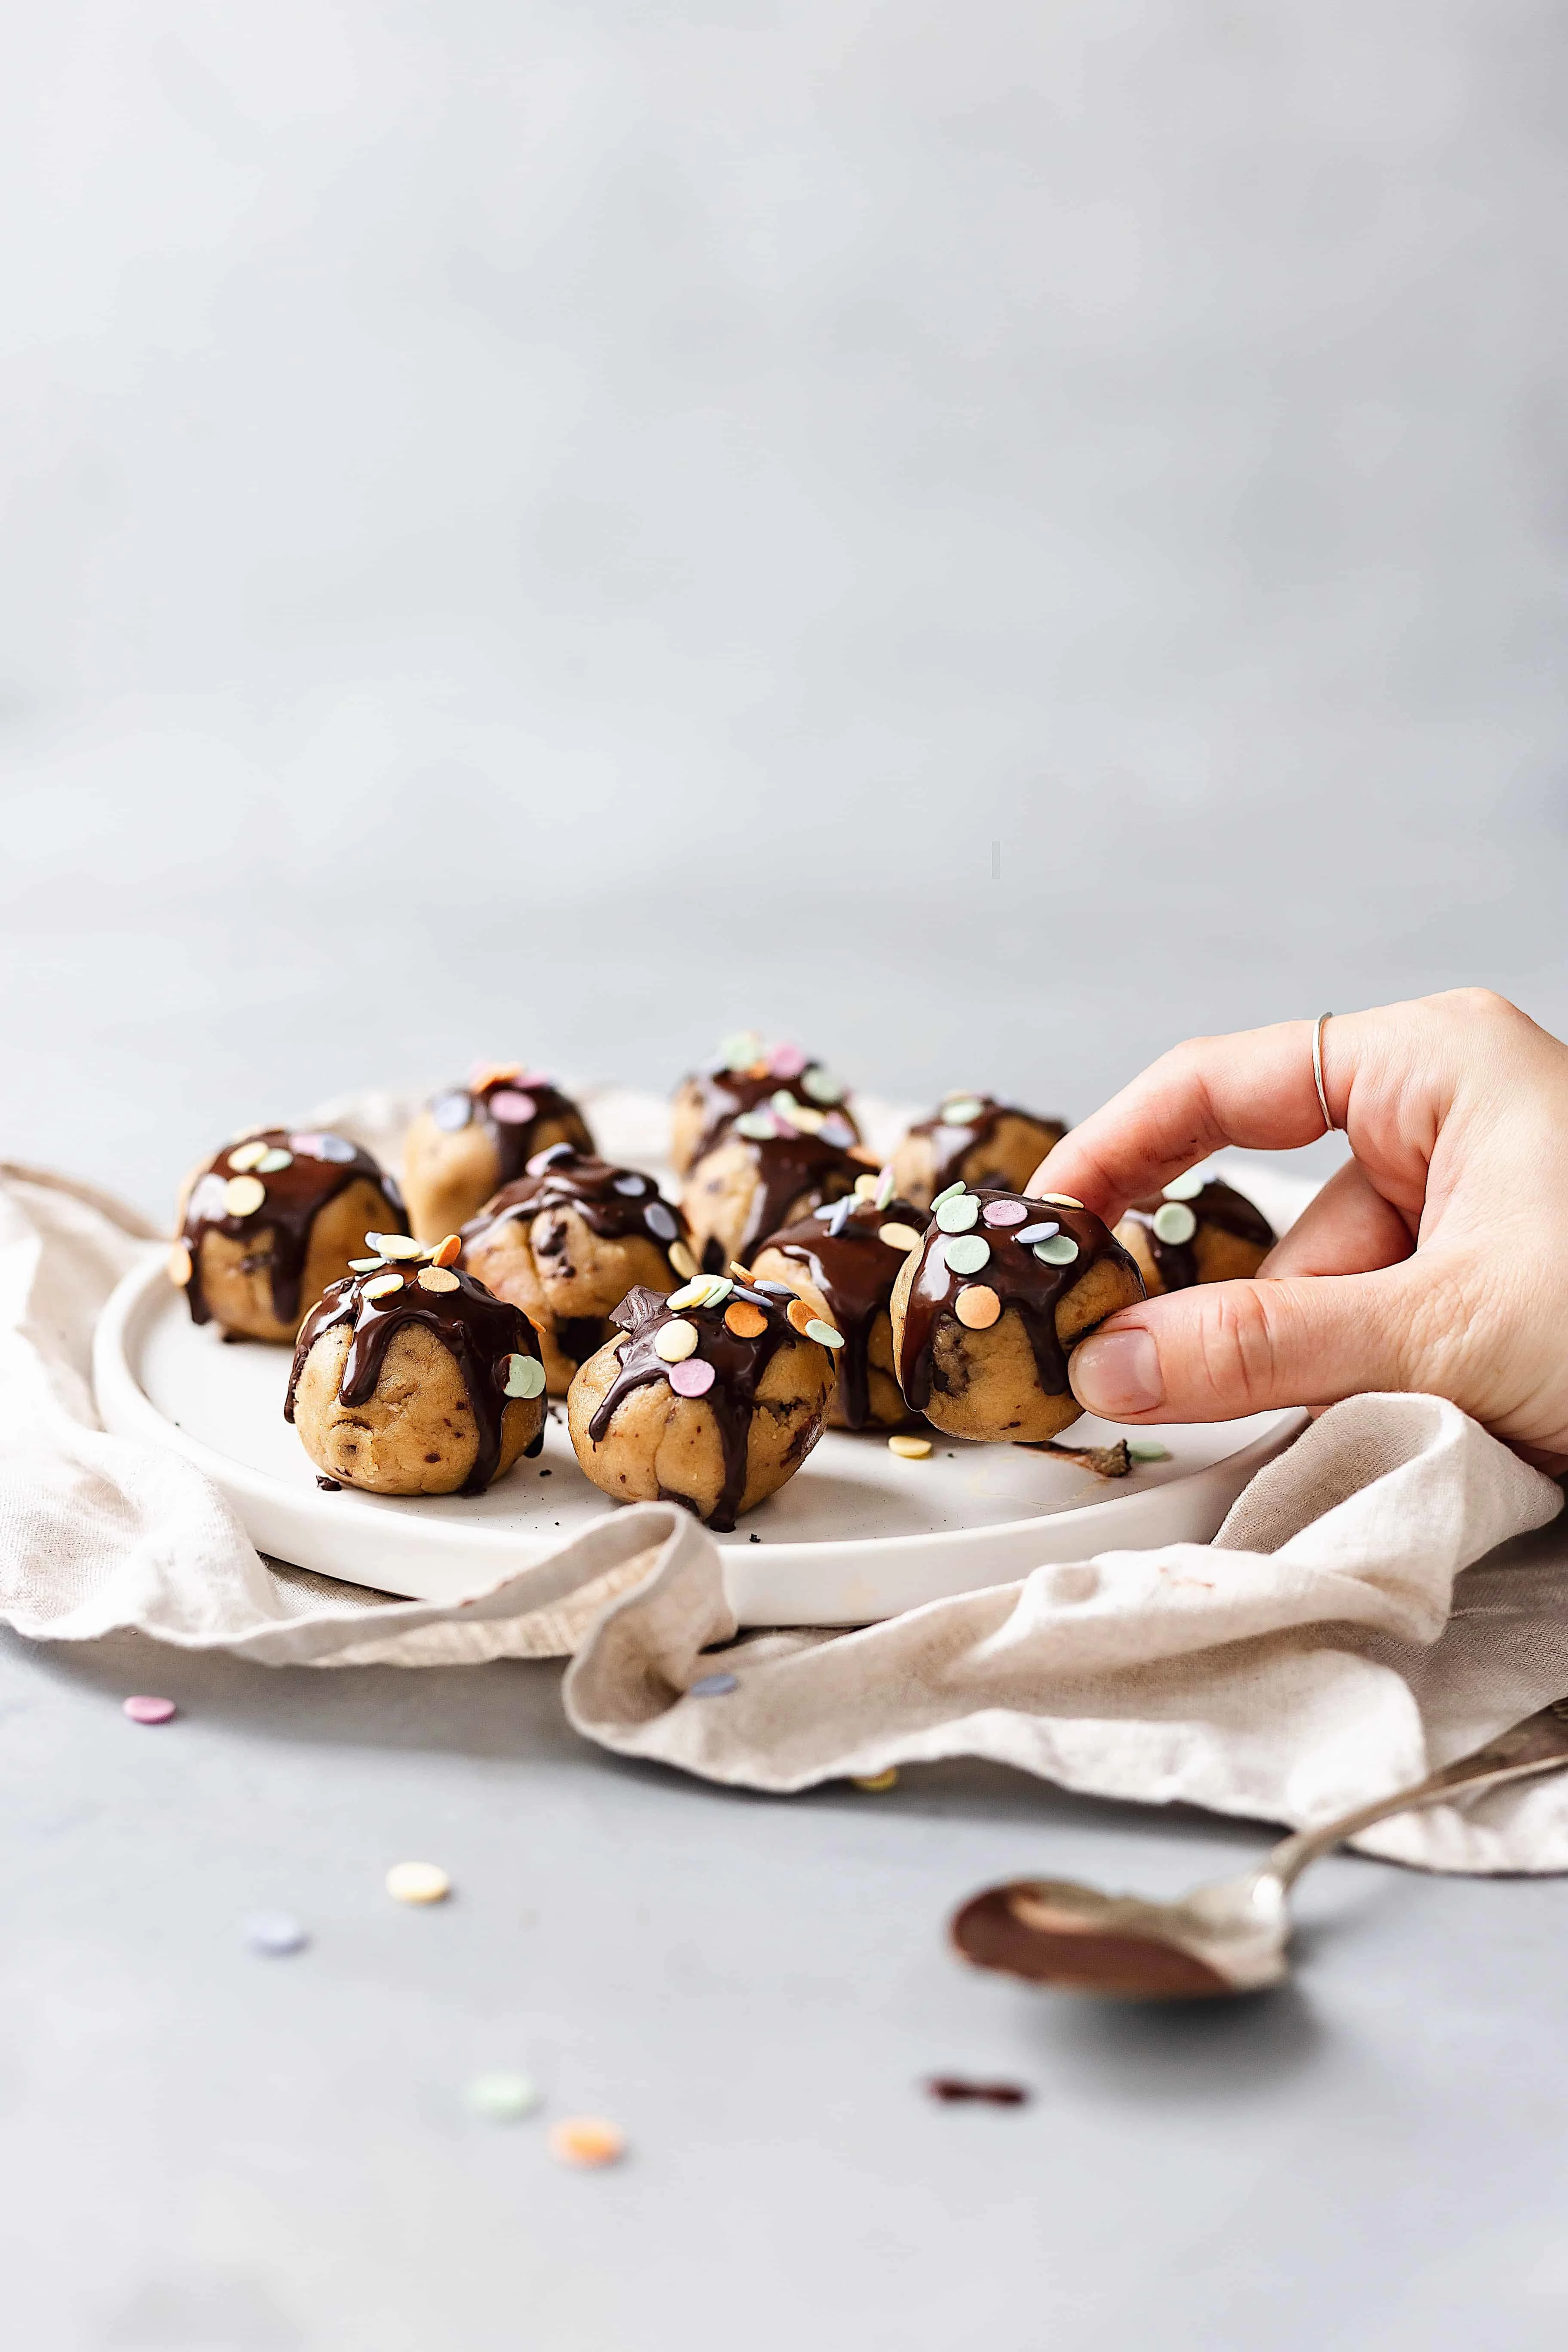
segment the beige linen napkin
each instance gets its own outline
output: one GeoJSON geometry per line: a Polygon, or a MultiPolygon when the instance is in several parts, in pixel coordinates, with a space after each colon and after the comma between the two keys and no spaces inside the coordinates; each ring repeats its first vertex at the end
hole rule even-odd
{"type": "MultiPolygon", "coordinates": [[[[104,1196],[33,1171],[0,1168],[0,1617],[31,1639],[84,1640],[123,1626],[183,1647],[224,1647],[265,1664],[438,1663],[578,1651],[564,1685],[570,1719],[588,1738],[727,1783],[779,1791],[940,1756],[983,1754],[1084,1791],[1306,1823],[1418,1775],[1568,1688],[1568,1577],[1560,1543],[1518,1539],[1554,1517],[1563,1495],[1446,1402],[1421,1397],[1365,1397],[1335,1408],[1247,1490],[1214,1545],[1102,1554],[848,1633],[778,1633],[735,1643],[718,1547],[694,1521],[666,1505],[614,1513],[553,1556],[450,1607],[390,1601],[261,1559],[221,1497],[183,1457],[107,1435],[97,1424],[88,1379],[91,1329],[105,1297],[147,1244],[142,1222],[104,1196]],[[691,1680],[724,1669],[736,1687],[711,1696],[688,1696],[691,1680]]],[[[1568,1867],[1568,1776],[1458,1809],[1444,1808],[1366,1832],[1366,1848],[1438,1869],[1546,1871],[1568,1867]]]]}

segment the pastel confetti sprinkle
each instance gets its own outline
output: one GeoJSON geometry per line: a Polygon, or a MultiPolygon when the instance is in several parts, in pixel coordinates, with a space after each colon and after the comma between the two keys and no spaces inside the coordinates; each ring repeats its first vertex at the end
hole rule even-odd
{"type": "Polygon", "coordinates": [[[982,1204],[973,1195],[963,1193],[942,1201],[934,1213],[934,1221],[940,1231],[955,1234],[969,1231],[980,1221],[982,1204]]]}
{"type": "Polygon", "coordinates": [[[502,1088],[489,1096],[489,1108],[493,1117],[500,1122],[510,1125],[526,1125],[538,1116],[538,1106],[533,1096],[510,1088],[502,1088]]]}
{"type": "Polygon", "coordinates": [[[668,1374],[669,1386],[677,1394],[692,1399],[702,1397],[713,1386],[715,1375],[713,1367],[704,1360],[692,1357],[671,1363],[668,1374]]]}
{"type": "Polygon", "coordinates": [[[805,1337],[812,1321],[816,1319],[813,1309],[806,1302],[797,1297],[793,1297],[785,1309],[786,1318],[794,1330],[805,1337]]]}
{"type": "Polygon", "coordinates": [[[384,1257],[377,1256],[351,1259],[349,1265],[351,1271],[358,1273],[373,1272],[387,1264],[384,1257]]]}
{"type": "Polygon", "coordinates": [[[930,1439],[910,1434],[896,1433],[889,1436],[887,1442],[889,1450],[899,1457],[911,1461],[927,1459],[932,1452],[932,1443],[930,1439]]]}
{"type": "Polygon", "coordinates": [[[535,2111],[542,2103],[542,2094],[531,2077],[517,2072],[488,2072],[472,2078],[463,2092],[464,2103],[471,2114],[489,2122],[508,2123],[518,2121],[535,2111]]]}
{"type": "Polygon", "coordinates": [[[757,1032],[749,1030],[731,1034],[721,1042],[718,1057],[725,1067],[737,1071],[743,1070],[757,1059],[762,1048],[762,1039],[757,1032]]]}
{"type": "Polygon", "coordinates": [[[942,1106],[942,1118],[944,1124],[970,1126],[984,1115],[984,1106],[980,1099],[972,1095],[948,1098],[942,1106]]]}
{"type": "Polygon", "coordinates": [[[256,1162],[256,1172],[262,1177],[280,1172],[293,1164],[293,1153],[279,1147],[268,1150],[260,1160],[256,1162]]]}
{"type": "Polygon", "coordinates": [[[267,1155],[268,1148],[264,1141],[255,1140],[244,1144],[227,1155],[226,1166],[235,1173],[251,1172],[267,1155]]]}
{"type": "Polygon", "coordinates": [[[726,1326],[734,1336],[742,1339],[756,1339],[767,1329],[766,1313],[756,1305],[737,1301],[726,1307],[724,1318],[726,1326]]]}
{"type": "Polygon", "coordinates": [[[647,1179],[634,1172],[616,1177],[614,1181],[614,1189],[618,1194],[629,1198],[639,1198],[647,1192],[647,1179]]]}
{"type": "Polygon", "coordinates": [[[845,1150],[855,1143],[855,1132],[847,1120],[837,1113],[831,1113],[822,1120],[819,1131],[824,1140],[845,1150]]]}
{"type": "Polygon", "coordinates": [[[878,1178],[874,1201],[879,1211],[885,1211],[890,1204],[894,1197],[895,1181],[891,1166],[883,1168],[878,1178]]]}
{"type": "Polygon", "coordinates": [[[647,1229],[659,1239],[669,1244],[677,1243],[679,1233],[679,1221],[670,1207],[661,1201],[652,1201],[644,1209],[644,1223],[647,1229]]]}
{"type": "Polygon", "coordinates": [[[1031,1224],[1015,1234],[1014,1238],[1022,1244],[1030,1245],[1054,1238],[1061,1230],[1059,1223],[1054,1220],[1047,1220],[1031,1224]]]}
{"type": "Polygon", "coordinates": [[[130,1721],[145,1726],[159,1726],[175,1717],[177,1707],[174,1701],[163,1696],[149,1695],[134,1695],[123,1699],[121,1712],[130,1721]]]}
{"type": "Polygon", "coordinates": [[[898,1783],[899,1774],[897,1768],[889,1768],[879,1773],[862,1776],[850,1776],[854,1786],[868,1793],[881,1793],[892,1790],[898,1783]]]}
{"type": "Polygon", "coordinates": [[[1004,1199],[988,1202],[984,1206],[982,1213],[985,1223],[992,1227],[1006,1228],[1022,1225],[1028,1216],[1028,1211],[1023,1202],[1004,1199]]]}
{"type": "Polygon", "coordinates": [[[426,1256],[426,1245],[410,1236],[393,1233],[367,1233],[364,1237],[368,1246],[377,1250],[387,1259],[396,1262],[413,1262],[426,1256]]]}
{"type": "Polygon", "coordinates": [[[445,1236],[432,1254],[432,1264],[438,1268],[446,1268],[453,1265],[461,1254],[463,1244],[461,1234],[454,1233],[445,1236]]]}
{"type": "Polygon", "coordinates": [[[365,1282],[362,1295],[365,1299],[374,1300],[400,1292],[405,1286],[405,1277],[400,1274],[390,1272],[365,1282]]]}
{"type": "Polygon", "coordinates": [[[773,1139],[779,1132],[778,1124],[773,1115],[766,1111],[750,1111],[741,1115],[734,1122],[734,1132],[749,1140],[761,1141],[773,1139]]]}
{"type": "Polygon", "coordinates": [[[852,1194],[857,1202],[873,1201],[879,1188],[879,1180],[876,1174],[868,1171],[856,1178],[852,1194]]]}
{"type": "Polygon", "coordinates": [[[951,1272],[962,1276],[977,1274],[989,1263],[991,1253],[990,1244],[979,1234],[963,1234],[949,1240],[945,1245],[945,1263],[951,1272]]]}
{"type": "Polygon", "coordinates": [[[458,1276],[443,1267],[427,1266],[421,1269],[416,1277],[417,1286],[428,1292],[439,1294],[456,1291],[460,1287],[458,1276]]]}
{"type": "Polygon", "coordinates": [[[877,1238],[891,1248],[906,1255],[921,1247],[922,1236],[916,1229],[900,1221],[890,1221],[879,1227],[877,1238]]]}
{"type": "Polygon", "coordinates": [[[1037,1197],[1047,1204],[1082,1212],[1084,1204],[1081,1201],[1072,1196],[1051,1193],[1045,1193],[1037,1197]]]}
{"type": "Polygon", "coordinates": [[[818,1066],[805,1070],[801,1082],[804,1091],[816,1103],[830,1107],[842,1101],[845,1090],[840,1082],[827,1070],[818,1066]]]}
{"type": "Polygon", "coordinates": [[[546,1378],[542,1362],[531,1355],[518,1351],[505,1358],[504,1392],[508,1398],[527,1400],[538,1397],[545,1389],[546,1378]]]}
{"type": "Polygon", "coordinates": [[[958,1296],[954,1310],[960,1323],[971,1329],[980,1330],[991,1328],[999,1318],[1002,1310],[998,1294],[987,1286],[976,1285],[965,1287],[958,1296]]]}
{"type": "Polygon", "coordinates": [[[1193,1201],[1205,1188],[1206,1179],[1201,1171],[1192,1171],[1174,1178],[1163,1188],[1164,1199],[1171,1202],[1183,1202],[1193,1201]]]}
{"type": "Polygon", "coordinates": [[[833,1325],[821,1318],[814,1318],[805,1326],[805,1336],[832,1349],[842,1348],[845,1343],[843,1334],[833,1325]]]}
{"type": "Polygon", "coordinates": [[[717,1671],[703,1675],[688,1685],[688,1695],[706,1697],[726,1695],[739,1687],[739,1678],[731,1672],[717,1671]]]}
{"type": "Polygon", "coordinates": [[[774,1046],[768,1058],[770,1074],[782,1080],[790,1081],[801,1076],[806,1067],[806,1056],[800,1047],[793,1044],[784,1043],[774,1046]]]}
{"type": "Polygon", "coordinates": [[[1065,1265],[1073,1263],[1079,1256],[1079,1244],[1070,1235],[1059,1234],[1053,1238],[1045,1240],[1034,1245],[1034,1254],[1040,1262],[1057,1265],[1065,1265]]]}
{"type": "Polygon", "coordinates": [[[933,1213],[947,1202],[963,1193],[966,1188],[963,1181],[960,1180],[948,1186],[933,1197],[931,1206],[933,1213]]]}
{"type": "Polygon", "coordinates": [[[430,1104],[430,1116],[435,1125],[443,1132],[458,1132],[468,1125],[472,1116],[471,1097],[465,1092],[450,1092],[437,1098],[430,1104]]]}
{"type": "Polygon", "coordinates": [[[693,1277],[698,1270],[697,1261],[691,1252],[682,1241],[676,1240],[669,1246],[668,1254],[671,1268],[679,1275],[686,1278],[693,1277]]]}
{"type": "Polygon", "coordinates": [[[245,1174],[229,1179],[224,1189],[226,1215],[238,1219],[247,1217],[265,1205],[266,1194],[264,1184],[254,1175],[245,1174]]]}
{"type": "Polygon", "coordinates": [[[559,2163],[576,2168],[599,2168],[618,2161],[626,2152],[626,2139],[617,2126],[606,2119],[595,2117],[570,2117],[553,2125],[547,2138],[551,2153],[559,2163]]]}
{"type": "Polygon", "coordinates": [[[714,1274],[700,1274],[670,1296],[668,1302],[671,1311],[679,1312],[689,1307],[701,1308],[717,1306],[730,1296],[734,1286],[731,1277],[714,1274]]]}
{"type": "Polygon", "coordinates": [[[421,1862],[405,1862],[393,1865],[387,1872],[384,1884],[387,1894],[398,1902],[417,1906],[431,1905],[445,1900],[451,1893],[451,1883],[447,1874],[437,1864],[421,1862]]]}
{"type": "Polygon", "coordinates": [[[699,1334],[695,1326],[689,1321],[678,1318],[660,1328],[654,1337],[655,1350],[661,1360],[671,1365],[677,1365],[693,1355],[699,1343],[699,1334]]]}
{"type": "Polygon", "coordinates": [[[347,1164],[357,1156],[353,1143],[332,1132],[292,1134],[289,1139],[292,1148],[297,1154],[318,1159],[331,1164],[347,1164]]]}
{"type": "Polygon", "coordinates": [[[1155,1438],[1133,1436],[1127,1440],[1129,1454],[1131,1459],[1138,1462],[1151,1463],[1173,1459],[1171,1450],[1155,1438]]]}
{"type": "Polygon", "coordinates": [[[305,1948],[310,1940],[302,1922],[291,1915],[279,1912],[260,1912],[248,1915],[243,1924],[244,1939],[251,1949],[265,1957],[282,1957],[293,1955],[305,1948]]]}
{"type": "Polygon", "coordinates": [[[189,1247],[183,1242],[175,1244],[170,1253],[167,1264],[169,1278],[177,1286],[184,1287],[191,1282],[195,1265],[189,1247]]]}
{"type": "Polygon", "coordinates": [[[1173,1245],[1184,1244],[1192,1239],[1197,1229],[1197,1220],[1192,1208],[1181,1202],[1164,1202],[1154,1213],[1152,1222],[1153,1233],[1161,1242],[1173,1245]]]}

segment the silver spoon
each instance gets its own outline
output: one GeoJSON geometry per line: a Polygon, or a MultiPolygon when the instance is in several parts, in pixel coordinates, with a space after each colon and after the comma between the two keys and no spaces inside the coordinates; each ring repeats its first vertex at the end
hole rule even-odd
{"type": "Polygon", "coordinates": [[[1289,1890],[1306,1866],[1355,1832],[1401,1811],[1420,1808],[1462,1790],[1470,1795],[1568,1766],[1568,1699],[1564,1697],[1414,1786],[1376,1800],[1323,1826],[1287,1837],[1253,1872],[1194,1889],[1174,1903],[1109,1895],[1073,1882],[1019,1881],[991,1887],[972,1897],[952,1916],[951,1934],[962,1956],[976,1965],[1066,1989],[1130,1999],[1205,1998],[1250,1992],[1281,1982],[1288,1973],[1289,1890]]]}

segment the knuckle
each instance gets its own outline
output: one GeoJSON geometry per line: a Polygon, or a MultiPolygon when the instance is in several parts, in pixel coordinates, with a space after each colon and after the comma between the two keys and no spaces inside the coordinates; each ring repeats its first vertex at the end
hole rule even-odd
{"type": "Polygon", "coordinates": [[[1204,1379],[1216,1398],[1245,1402],[1268,1400],[1273,1394],[1280,1360],[1279,1294],[1275,1286],[1258,1283],[1216,1285],[1205,1302],[1200,1335],[1204,1379]]]}
{"type": "Polygon", "coordinates": [[[1510,1025],[1527,1022],[1528,1018],[1516,1004],[1498,992],[1488,987],[1476,985],[1464,987],[1443,992],[1428,1000],[1429,1004],[1461,1014],[1470,1020],[1493,1025],[1510,1025]]]}

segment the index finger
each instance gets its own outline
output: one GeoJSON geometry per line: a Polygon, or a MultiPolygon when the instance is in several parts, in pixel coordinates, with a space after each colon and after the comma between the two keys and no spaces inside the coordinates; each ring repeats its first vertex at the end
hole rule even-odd
{"type": "MultiPolygon", "coordinates": [[[[1294,1021],[1233,1034],[1189,1040],[1166,1053],[1054,1148],[1028,1182],[1030,1193],[1065,1192],[1114,1224],[1131,1201],[1151,1192],[1226,1144],[1268,1150],[1295,1149],[1320,1139],[1326,1130],[1312,1074],[1312,1021],[1294,1021]]],[[[1354,1016],[1346,1016],[1332,1027],[1341,1069],[1354,1016]]],[[[1348,1088],[1330,1087],[1331,1105],[1348,1088]]]]}

